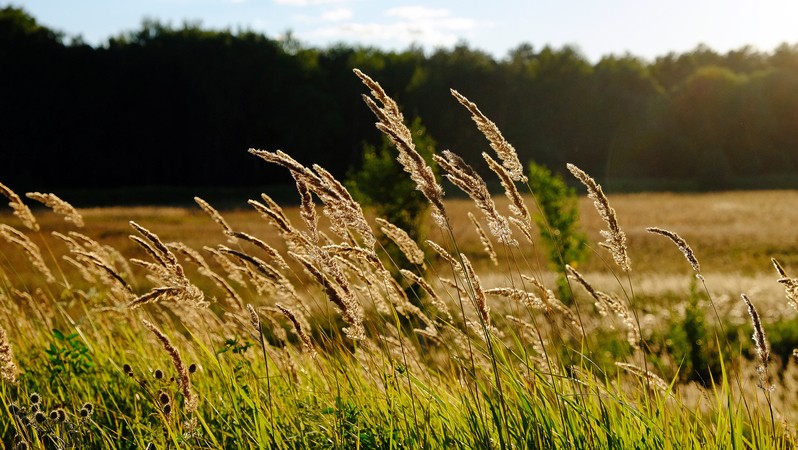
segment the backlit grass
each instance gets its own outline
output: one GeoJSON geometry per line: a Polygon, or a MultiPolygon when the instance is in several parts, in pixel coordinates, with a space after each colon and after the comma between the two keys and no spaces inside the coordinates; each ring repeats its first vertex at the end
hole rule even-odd
{"type": "Polygon", "coordinates": [[[551,293],[554,277],[537,241],[529,242],[515,229],[513,239],[495,240],[498,267],[486,256],[467,213],[499,222],[509,209],[504,198],[490,199],[441,201],[438,222],[430,221],[425,262],[413,265],[413,277],[394,278],[396,267],[379,245],[370,246],[374,224],[322,169],[306,167],[277,153],[259,155],[289,168],[306,192],[301,208],[281,208],[266,198],[253,199],[258,213],[248,207],[222,212],[227,231],[199,208],[118,208],[80,211],[87,225],[79,229],[44,209],[33,211],[40,230],[27,230],[11,213],[0,215],[3,233],[0,248],[0,300],[3,307],[0,341],[0,434],[5,448],[272,448],[279,449],[524,448],[581,449],[672,448],[793,448],[798,409],[793,394],[798,374],[791,352],[798,344],[787,299],[794,263],[792,227],[798,195],[793,191],[694,195],[648,194],[613,196],[608,199],[627,238],[632,271],[623,271],[601,245],[606,226],[587,199],[581,203],[583,224],[590,237],[591,259],[570,271],[573,303],[565,305],[551,293]],[[689,242],[702,266],[699,278],[671,241],[644,231],[652,225],[676,231],[689,242]],[[771,255],[783,263],[787,277],[772,270],[771,255]],[[745,292],[751,300],[750,311],[739,296],[745,292]],[[45,266],[33,264],[39,251],[45,266]]]}

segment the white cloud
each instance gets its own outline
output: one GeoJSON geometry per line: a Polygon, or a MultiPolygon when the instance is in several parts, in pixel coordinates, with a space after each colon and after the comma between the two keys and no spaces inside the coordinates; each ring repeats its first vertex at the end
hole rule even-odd
{"type": "Polygon", "coordinates": [[[343,40],[348,39],[368,41],[393,41],[403,45],[414,43],[435,47],[440,46],[452,46],[471,32],[484,24],[472,19],[452,16],[450,11],[446,9],[435,9],[418,6],[404,6],[388,9],[384,14],[388,21],[380,23],[376,22],[366,23],[345,22],[336,25],[323,27],[315,30],[311,33],[312,37],[343,40]]]}
{"type": "Polygon", "coordinates": [[[327,22],[335,22],[350,19],[353,17],[353,10],[346,8],[339,8],[327,11],[321,14],[320,19],[327,22]]]}
{"type": "Polygon", "coordinates": [[[298,23],[310,25],[319,25],[325,23],[336,22],[340,22],[353,18],[354,13],[351,9],[345,8],[338,8],[323,12],[319,15],[296,14],[292,16],[293,20],[298,23]]]}
{"type": "Polygon", "coordinates": [[[348,0],[272,0],[276,3],[281,5],[294,6],[304,7],[305,6],[314,6],[331,4],[342,3],[348,0]]]}
{"type": "Polygon", "coordinates": [[[400,7],[392,8],[386,11],[385,15],[407,20],[426,20],[449,17],[450,11],[446,9],[433,9],[420,6],[404,6],[400,7]]]}

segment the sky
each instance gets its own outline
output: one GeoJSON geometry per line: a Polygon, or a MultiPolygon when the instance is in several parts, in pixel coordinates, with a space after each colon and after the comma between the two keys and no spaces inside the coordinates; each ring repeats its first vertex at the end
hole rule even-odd
{"type": "Polygon", "coordinates": [[[91,45],[102,45],[109,37],[140,28],[143,19],[148,17],[177,27],[187,21],[200,24],[205,28],[236,30],[240,28],[261,32],[272,38],[284,37],[287,32],[307,46],[325,47],[339,43],[372,46],[388,50],[402,50],[413,44],[430,51],[441,47],[448,48],[462,42],[500,58],[523,42],[538,50],[547,44],[556,48],[573,44],[589,61],[596,62],[603,56],[629,54],[651,61],[670,52],[688,52],[703,44],[722,53],[749,45],[760,51],[770,51],[783,42],[798,44],[798,0],[529,0],[525,1],[493,0],[474,1],[460,0],[58,0],[15,0],[10,5],[23,8],[44,25],[72,36],[79,35],[91,45]]]}

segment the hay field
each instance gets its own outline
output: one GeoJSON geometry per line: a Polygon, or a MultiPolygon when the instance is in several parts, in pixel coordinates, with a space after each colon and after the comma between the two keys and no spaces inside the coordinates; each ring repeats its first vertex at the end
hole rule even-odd
{"type": "MultiPolygon", "coordinates": [[[[770,258],[777,258],[786,268],[798,267],[798,207],[798,191],[738,191],[711,193],[645,193],[608,195],[628,239],[635,281],[645,284],[645,291],[680,290],[683,286],[674,287],[674,280],[683,280],[691,269],[671,242],[646,232],[645,227],[656,226],[677,232],[690,244],[701,264],[706,277],[719,279],[718,287],[725,293],[735,292],[747,284],[757,291],[771,284],[775,275],[770,258]]],[[[86,233],[132,257],[142,257],[142,250],[128,238],[132,231],[128,223],[132,220],[153,230],[165,241],[180,241],[195,249],[225,243],[219,227],[198,207],[140,207],[87,208],[80,211],[87,221],[86,233]]],[[[466,216],[467,212],[477,213],[477,209],[468,198],[445,201],[460,248],[471,254],[484,271],[494,270],[501,273],[502,267],[491,269],[474,228],[466,216]]],[[[252,234],[278,249],[285,250],[285,244],[276,231],[266,223],[254,209],[243,204],[238,208],[222,212],[227,221],[236,229],[252,234]]],[[[587,233],[591,245],[601,241],[602,222],[589,199],[581,195],[579,205],[582,229],[587,233]]],[[[45,209],[35,210],[44,233],[69,229],[61,217],[45,209]]],[[[583,267],[584,271],[606,273],[611,262],[603,251],[593,246],[588,260],[583,267]]],[[[535,247],[527,245],[520,250],[543,267],[545,262],[535,247]]],[[[286,216],[296,223],[301,222],[298,205],[283,207],[286,216]]],[[[0,223],[16,224],[16,220],[8,210],[0,212],[0,223]]],[[[499,210],[506,213],[508,200],[503,196],[495,196],[499,210]]],[[[7,264],[21,264],[24,255],[9,254],[7,264]]],[[[65,249],[58,242],[52,243],[54,255],[65,249]]],[[[530,206],[535,204],[528,194],[524,199],[530,206]]],[[[428,228],[434,232],[435,226],[429,221],[428,228]]]]}
{"type": "MultiPolygon", "coordinates": [[[[787,266],[798,265],[798,231],[795,226],[798,220],[798,191],[739,191],[693,194],[659,193],[613,194],[608,196],[629,239],[634,272],[684,274],[688,268],[677,258],[669,258],[667,254],[677,250],[672,245],[645,232],[645,227],[656,226],[677,232],[690,243],[706,272],[747,275],[772,274],[770,258],[775,257],[787,266]]],[[[219,236],[219,227],[208,218],[199,207],[142,207],[82,208],[81,213],[86,219],[88,233],[132,256],[138,253],[138,247],[127,238],[131,231],[128,221],[132,220],[151,228],[167,241],[179,240],[194,248],[224,242],[224,236],[219,236]]],[[[250,233],[279,248],[284,243],[251,207],[243,204],[238,208],[222,212],[227,221],[237,229],[250,233]]],[[[477,212],[473,203],[465,198],[445,201],[458,239],[464,249],[476,252],[481,248],[477,235],[466,216],[468,211],[477,212]]],[[[600,241],[599,231],[603,226],[590,200],[583,196],[579,199],[581,223],[593,243],[600,241]]],[[[61,217],[44,209],[35,211],[44,232],[68,229],[61,217]]],[[[589,271],[604,271],[606,264],[595,252],[586,266],[589,271]]],[[[295,222],[300,222],[299,206],[285,206],[283,211],[295,222]]],[[[0,222],[18,226],[18,222],[7,209],[0,213],[0,222]]],[[[506,211],[507,199],[498,195],[495,200],[500,210],[506,211]]],[[[526,203],[533,205],[530,196],[525,196],[526,203]]],[[[529,255],[535,254],[527,247],[529,255]]]]}

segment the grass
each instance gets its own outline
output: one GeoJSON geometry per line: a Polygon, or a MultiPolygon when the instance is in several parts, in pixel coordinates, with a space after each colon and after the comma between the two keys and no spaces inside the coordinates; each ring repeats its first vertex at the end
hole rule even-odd
{"type": "MultiPolygon", "coordinates": [[[[390,276],[395,267],[379,246],[372,250],[362,213],[321,170],[297,165],[285,155],[259,154],[287,167],[314,196],[303,196],[303,205],[284,209],[258,198],[260,214],[244,206],[223,211],[228,232],[199,208],[124,208],[80,209],[87,226],[79,230],[48,210],[34,210],[40,230],[26,230],[9,211],[0,218],[32,240],[56,280],[50,283],[30,261],[31,251],[4,237],[0,249],[0,374],[0,434],[3,448],[224,448],[327,449],[548,448],[554,449],[701,448],[795,448],[797,366],[791,355],[798,344],[795,319],[769,258],[776,257],[790,275],[796,268],[793,229],[798,192],[790,191],[613,195],[608,199],[626,236],[632,272],[623,272],[599,244],[605,223],[593,209],[593,200],[581,199],[581,216],[591,243],[591,258],[576,269],[586,281],[569,285],[576,301],[566,306],[550,295],[555,279],[536,242],[527,242],[516,229],[517,247],[494,240],[499,266],[492,265],[466,213],[488,211],[488,221],[509,210],[506,198],[474,202],[460,198],[441,202],[438,226],[431,221],[429,236],[441,250],[423,246],[428,258],[412,271],[429,284],[424,290],[390,276]],[[703,269],[699,280],[672,242],[644,231],[650,225],[676,231],[691,245],[703,269]],[[746,292],[759,313],[753,324],[741,294],[746,292]],[[323,200],[324,215],[317,215],[313,198],[323,200]],[[199,253],[180,252],[178,242],[199,253]]],[[[502,159],[512,156],[486,120],[478,122],[502,159]]],[[[399,116],[378,115],[405,152],[399,116]]],[[[391,105],[372,85],[376,112],[391,105]]],[[[532,209],[535,201],[528,193],[523,199],[532,209]]],[[[477,116],[476,107],[460,99],[477,116]]]]}
{"type": "MultiPolygon", "coordinates": [[[[365,448],[479,446],[472,429],[486,427],[488,412],[480,403],[491,394],[484,385],[467,386],[444,343],[406,338],[407,352],[395,348],[392,355],[371,355],[341,337],[335,312],[326,305],[323,296],[308,286],[309,307],[318,313],[312,332],[320,356],[313,360],[300,352],[297,337],[289,335],[284,348],[268,323],[271,396],[265,394],[266,367],[256,334],[241,317],[224,325],[218,303],[208,310],[192,311],[190,320],[181,320],[165,306],[144,314],[156,318],[179,339],[186,360],[198,363],[202,370],[192,376],[201,402],[196,416],[213,425],[188,441],[198,447],[344,448],[356,441],[365,448]],[[320,440],[269,442],[264,422],[272,414],[294,420],[274,426],[311,430],[320,440]],[[244,428],[228,436],[213,427],[228,429],[233,422],[244,428]],[[420,375],[406,369],[411,361],[420,375]],[[404,435],[416,429],[418,436],[404,435]]],[[[159,433],[184,424],[172,417],[161,417],[154,397],[158,390],[172,390],[172,397],[181,398],[175,385],[154,380],[154,370],[170,371],[169,359],[137,320],[141,313],[106,303],[102,285],[89,286],[57,256],[70,252],[48,232],[73,229],[52,212],[35,211],[43,231],[29,234],[46,251],[48,266],[67,272],[66,280],[48,288],[29,265],[24,254],[5,244],[2,250],[6,317],[30,317],[22,323],[4,321],[22,373],[18,385],[6,385],[3,404],[29,408],[28,394],[40,393],[45,412],[66,406],[78,434],[65,434],[73,446],[132,448],[147,441],[167,445],[159,433]],[[87,401],[96,406],[90,420],[80,420],[80,410],[87,401]],[[131,363],[137,376],[127,378],[121,366],[131,363]],[[53,329],[75,338],[60,341],[53,329]],[[91,365],[80,364],[82,353],[91,365]],[[59,357],[48,351],[53,345],[59,357]]],[[[782,359],[796,340],[788,331],[794,315],[784,308],[783,291],[769,271],[766,254],[776,254],[788,262],[791,251],[782,221],[791,221],[791,191],[689,195],[643,194],[611,196],[611,201],[629,235],[636,295],[646,316],[642,325],[651,349],[648,356],[661,376],[677,382],[669,396],[659,393],[655,410],[667,410],[669,423],[648,424],[665,434],[665,427],[688,427],[696,441],[723,447],[711,437],[725,408],[707,403],[706,395],[731,397],[742,414],[741,393],[726,380],[713,387],[699,387],[678,374],[680,363],[673,354],[690,355],[683,348],[663,342],[685,340],[678,333],[690,284],[689,266],[668,241],[636,232],[646,225],[666,222],[671,229],[684,230],[701,261],[716,305],[727,325],[738,330],[735,346],[750,348],[748,319],[737,296],[741,291],[757,292],[766,324],[775,334],[782,359]],[[751,253],[726,266],[733,241],[746,246],[751,253]],[[755,221],[766,214],[779,217],[765,228],[755,221]],[[695,413],[705,418],[700,430],[690,417],[695,413]],[[711,228],[714,222],[725,237],[718,239],[711,228]]],[[[560,336],[541,352],[559,354],[572,359],[584,344],[600,355],[581,361],[579,371],[550,377],[551,370],[526,361],[522,374],[515,365],[535,356],[537,322],[549,319],[498,297],[489,299],[495,326],[505,330],[502,376],[504,389],[514,393],[513,427],[529,427],[524,421],[544,417],[560,428],[575,420],[584,428],[583,420],[558,410],[588,407],[573,398],[609,399],[610,411],[580,412],[607,421],[589,434],[626,433],[622,427],[638,427],[640,402],[648,402],[645,385],[624,373],[604,374],[614,361],[631,358],[619,324],[590,312],[585,319],[594,342],[560,336]],[[511,314],[528,322],[521,326],[502,318],[511,314]],[[630,385],[638,392],[629,399],[630,385]],[[573,375],[585,373],[587,381],[573,375]]],[[[219,227],[197,208],[112,208],[81,211],[87,222],[84,232],[132,257],[146,257],[128,238],[130,218],[151,228],[166,242],[179,240],[196,249],[226,243],[219,227]]],[[[494,288],[506,284],[506,275],[479,256],[482,248],[465,215],[472,207],[464,200],[446,202],[458,245],[476,259],[483,285],[494,288]]],[[[255,212],[234,209],[223,214],[233,228],[258,235],[284,253],[285,245],[255,212]]],[[[599,290],[618,292],[618,281],[597,253],[582,269],[599,290]]],[[[795,418],[794,401],[784,392],[795,385],[794,362],[783,363],[784,384],[776,392],[782,417],[795,418]]],[[[747,350],[735,352],[734,371],[755,383],[755,366],[747,350]]],[[[565,447],[571,444],[559,434],[576,432],[557,428],[559,443],[543,440],[542,429],[527,437],[544,446],[565,447]]],[[[9,412],[2,421],[7,447],[21,429],[9,412]]],[[[237,286],[247,301],[263,306],[275,300],[259,295],[249,286],[237,286]]],[[[393,319],[371,312],[375,332],[393,328],[393,319]]],[[[600,228],[585,198],[582,213],[586,227],[600,228]]],[[[191,277],[218,299],[218,289],[192,272],[191,277]]],[[[139,270],[133,274],[141,293],[149,286],[139,270]]],[[[483,341],[470,334],[477,354],[486,351],[483,341]]],[[[285,208],[286,216],[300,221],[297,208],[285,208]]],[[[446,266],[438,264],[434,273],[445,278],[446,266]]],[[[582,308],[592,307],[584,295],[577,296],[582,308]]],[[[19,226],[10,214],[4,214],[2,222],[19,226]]],[[[764,401],[753,386],[744,393],[764,401]]],[[[276,318],[283,331],[290,331],[290,323],[276,318]]],[[[310,280],[298,272],[299,288],[310,280]]],[[[55,422],[39,431],[58,430],[55,422]]],[[[689,445],[681,438],[667,445],[689,445]]],[[[609,441],[584,445],[613,446],[609,441]]]]}

